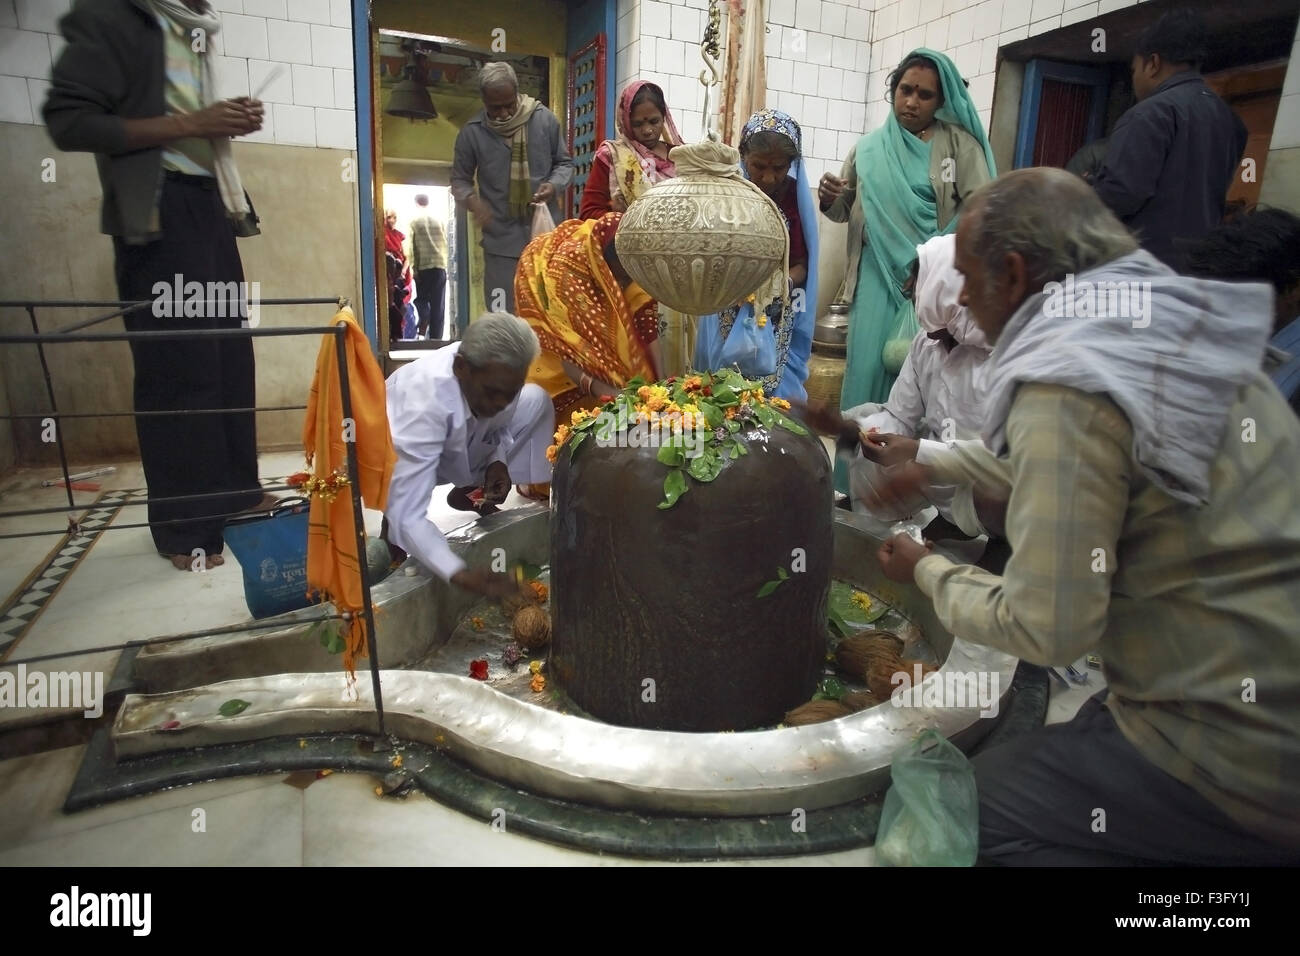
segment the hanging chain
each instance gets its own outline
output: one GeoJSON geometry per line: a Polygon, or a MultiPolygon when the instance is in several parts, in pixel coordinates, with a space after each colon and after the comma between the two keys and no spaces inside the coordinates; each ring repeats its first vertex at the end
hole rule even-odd
{"type": "Polygon", "coordinates": [[[704,115],[704,128],[706,139],[717,143],[719,138],[716,128],[716,122],[711,105],[711,89],[720,83],[718,60],[721,54],[720,39],[720,12],[717,0],[709,0],[708,21],[700,47],[701,57],[708,71],[701,71],[699,78],[701,83],[705,88],[704,115]]]}

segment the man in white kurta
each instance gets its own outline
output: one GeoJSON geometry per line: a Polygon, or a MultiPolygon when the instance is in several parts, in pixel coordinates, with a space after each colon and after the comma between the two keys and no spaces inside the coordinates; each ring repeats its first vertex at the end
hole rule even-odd
{"type": "Polygon", "coordinates": [[[514,588],[507,576],[471,567],[454,551],[427,515],[435,486],[455,484],[453,497],[481,487],[486,503],[503,502],[512,483],[542,483],[550,481],[550,466],[545,453],[554,432],[553,405],[543,388],[523,381],[539,350],[536,337],[525,321],[508,314],[489,314],[470,324],[462,340],[398,369],[387,382],[387,409],[397,460],[390,485],[386,515],[389,540],[444,580],[482,593],[503,596],[514,588]]]}

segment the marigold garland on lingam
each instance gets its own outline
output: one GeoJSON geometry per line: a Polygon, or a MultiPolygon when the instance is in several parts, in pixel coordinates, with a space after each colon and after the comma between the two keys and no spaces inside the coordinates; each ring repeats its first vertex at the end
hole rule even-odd
{"type": "Polygon", "coordinates": [[[660,436],[658,460],[669,468],[660,509],[672,507],[688,489],[686,474],[703,484],[715,480],[726,462],[749,453],[741,439],[742,430],[781,427],[801,436],[809,433],[802,425],[783,414],[791,407],[785,399],[766,397],[758,381],[747,380],[735,370],[723,370],[711,373],[695,373],[650,384],[639,378],[631,380],[618,395],[599,409],[573,411],[569,424],[560,423],[546,457],[553,463],[567,444],[571,458],[588,436],[595,432],[599,444],[611,443],[618,432],[646,426],[657,430],[660,436]]]}

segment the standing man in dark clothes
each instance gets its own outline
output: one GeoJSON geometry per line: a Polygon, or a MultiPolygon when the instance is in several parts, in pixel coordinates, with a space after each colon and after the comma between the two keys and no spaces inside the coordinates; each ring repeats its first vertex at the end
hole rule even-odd
{"type": "Polygon", "coordinates": [[[1198,70],[1205,54],[1205,27],[1197,14],[1177,9],[1166,14],[1142,35],[1131,64],[1133,88],[1138,102],[1123,115],[1113,129],[1103,166],[1093,181],[1098,195],[1137,236],[1143,247],[1177,271],[1183,267],[1184,249],[1221,223],[1226,195],[1246,145],[1247,131],[1241,120],[1205,83],[1198,70]]]}
{"type": "MultiPolygon", "coordinates": [[[[230,139],[262,128],[263,104],[250,98],[216,101],[213,95],[212,41],[221,23],[205,0],[79,0],[59,25],[67,42],[55,66],[43,113],[51,138],[60,150],[95,152],[103,193],[101,231],[113,237],[117,286],[122,300],[153,300],[153,305],[124,316],[128,331],[238,329],[248,316],[236,237],[258,234],[257,221],[231,157],[230,139]]],[[[206,494],[221,496],[197,501],[150,503],[149,518],[155,548],[181,571],[222,565],[224,515],[266,504],[258,480],[254,412],[140,416],[135,422],[150,499],[206,494]]],[[[134,393],[136,412],[249,408],[255,404],[254,355],[250,338],[132,341],[135,374],[134,393]]]]}

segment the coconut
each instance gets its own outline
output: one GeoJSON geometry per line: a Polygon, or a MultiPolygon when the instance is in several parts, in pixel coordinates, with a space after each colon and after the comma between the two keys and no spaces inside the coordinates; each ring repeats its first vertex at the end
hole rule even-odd
{"type": "Polygon", "coordinates": [[[838,646],[835,653],[837,666],[850,678],[856,681],[864,680],[874,663],[879,660],[898,661],[903,642],[891,633],[884,630],[867,634],[852,635],[842,640],[838,646]]]}
{"type": "Polygon", "coordinates": [[[840,698],[840,702],[854,712],[866,709],[877,705],[882,702],[877,696],[869,692],[859,691],[850,691],[840,698]]]}
{"type": "Polygon", "coordinates": [[[838,701],[826,699],[810,701],[788,712],[783,721],[786,725],[795,726],[811,724],[835,719],[852,714],[851,709],[838,701]]]}
{"type": "Polygon", "coordinates": [[[547,644],[551,636],[551,623],[546,611],[535,605],[529,605],[520,609],[515,613],[513,621],[513,636],[520,645],[529,649],[539,648],[547,644]]]}

